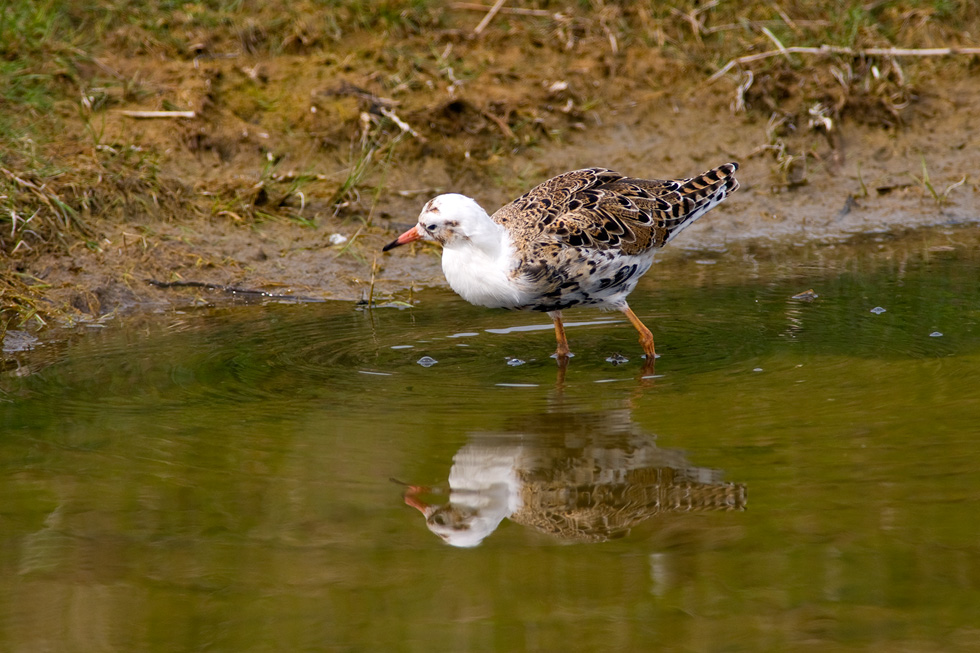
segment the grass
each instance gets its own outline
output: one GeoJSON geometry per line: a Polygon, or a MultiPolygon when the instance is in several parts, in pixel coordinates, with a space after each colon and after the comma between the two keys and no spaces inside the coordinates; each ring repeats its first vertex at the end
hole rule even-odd
{"type": "Polygon", "coordinates": [[[921,157],[921,167],[922,173],[920,177],[910,173],[910,175],[932,198],[938,207],[944,207],[949,201],[949,195],[955,189],[965,184],[967,180],[966,174],[959,180],[948,185],[940,191],[933,183],[929,174],[925,157],[921,157]]]}

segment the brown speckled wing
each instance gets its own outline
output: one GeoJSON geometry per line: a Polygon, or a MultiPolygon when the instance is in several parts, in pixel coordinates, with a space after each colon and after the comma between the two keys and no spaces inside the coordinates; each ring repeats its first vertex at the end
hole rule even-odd
{"type": "Polygon", "coordinates": [[[623,176],[610,170],[602,168],[590,168],[563,173],[540,184],[494,213],[491,219],[516,233],[529,235],[542,232],[543,228],[578,204],[572,202],[582,193],[599,186],[621,180],[623,176]]]}
{"type": "Polygon", "coordinates": [[[495,213],[491,218],[508,229],[519,254],[510,275],[521,284],[530,298],[524,308],[545,311],[561,310],[576,305],[604,305],[616,308],[649,266],[654,251],[738,187],[734,175],[737,165],[732,162],[689,179],[673,180],[647,180],[628,178],[606,169],[596,168],[568,172],[545,182],[495,213]]]}
{"type": "Polygon", "coordinates": [[[536,247],[554,245],[618,251],[632,256],[664,245],[670,237],[698,217],[705,207],[722,199],[739,187],[733,175],[738,164],[729,163],[692,178],[677,180],[648,180],[628,178],[603,168],[592,168],[568,172],[548,180],[494,213],[492,219],[508,228],[519,247],[536,247]]]}

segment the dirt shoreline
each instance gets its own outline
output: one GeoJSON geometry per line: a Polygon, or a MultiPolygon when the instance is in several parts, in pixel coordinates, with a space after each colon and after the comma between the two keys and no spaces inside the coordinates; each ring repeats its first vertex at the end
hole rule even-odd
{"type": "MultiPolygon", "coordinates": [[[[55,322],[94,321],[115,313],[241,300],[241,295],[209,289],[210,285],[313,298],[358,301],[391,299],[413,288],[444,285],[436,249],[422,245],[381,255],[381,246],[410,225],[429,196],[448,191],[469,194],[491,211],[541,181],[566,170],[595,165],[650,178],[688,177],[727,161],[739,161],[741,190],[673,241],[659,261],[683,260],[692,251],[788,251],[802,243],[839,242],[858,234],[980,222],[980,177],[974,172],[980,144],[980,80],[962,59],[920,65],[906,74],[892,58],[845,57],[813,67],[773,59],[755,77],[731,75],[708,83],[705,61],[770,42],[755,29],[707,47],[678,16],[655,17],[640,5],[496,20],[479,36],[472,10],[435,8],[380,33],[362,28],[321,38],[285,36],[279,48],[250,39],[273,39],[273,33],[237,29],[234,15],[202,39],[188,16],[185,52],[117,30],[97,54],[80,58],[74,81],[84,93],[82,105],[61,103],[53,113],[51,149],[63,171],[50,179],[33,172],[27,153],[7,156],[0,195],[20,216],[4,223],[3,256],[23,287],[55,322]],[[53,224],[60,201],[73,206],[80,231],[47,235],[25,227],[30,212],[53,224]],[[137,119],[132,111],[182,109],[163,119],[137,119]]],[[[928,18],[908,42],[967,37],[970,33],[928,18]]],[[[41,327],[40,309],[5,305],[7,325],[41,327]]],[[[884,12],[876,17],[908,28],[907,19],[884,12]]],[[[875,27],[865,35],[872,43],[881,38],[875,27]]]]}
{"type": "MultiPolygon", "coordinates": [[[[786,189],[774,185],[770,162],[757,150],[765,141],[765,126],[757,119],[732,116],[716,91],[707,105],[696,98],[633,107],[612,124],[573,135],[567,143],[540,148],[507,161],[502,167],[531,185],[563,170],[599,164],[636,175],[685,177],[727,160],[740,161],[741,191],[690,228],[659,255],[661,262],[684,256],[691,250],[724,251],[738,246],[779,251],[810,242],[840,242],[860,234],[980,222],[978,178],[969,174],[980,146],[980,82],[963,82],[952,93],[926,101],[920,109],[930,118],[892,133],[860,126],[842,125],[843,161],[834,168],[816,160],[805,184],[786,189]],[[940,204],[921,181],[923,161],[937,193],[966,177],[940,204]]],[[[411,173],[392,173],[391,192],[380,198],[375,210],[384,217],[373,225],[337,221],[312,228],[278,220],[244,226],[231,221],[183,216],[145,222],[152,235],[132,229],[137,217],[106,232],[99,251],[77,248],[68,254],[52,252],[28,263],[26,273],[49,284],[48,297],[55,302],[66,302],[87,315],[242,300],[240,295],[201,288],[154,287],[146,281],[213,284],[309,298],[364,301],[372,291],[375,299],[391,298],[411,287],[444,286],[436,248],[427,246],[381,255],[380,248],[393,234],[412,224],[427,194],[412,192],[411,182],[424,181],[435,191],[462,192],[475,197],[490,210],[514,196],[516,181],[509,180],[500,188],[476,179],[452,183],[451,162],[434,161],[424,165],[432,174],[417,181],[411,173]]]]}

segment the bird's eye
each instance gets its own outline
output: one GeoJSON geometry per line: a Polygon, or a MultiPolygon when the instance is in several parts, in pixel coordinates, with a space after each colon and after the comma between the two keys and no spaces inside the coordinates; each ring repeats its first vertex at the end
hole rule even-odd
{"type": "Polygon", "coordinates": [[[431,232],[434,232],[436,229],[436,225],[434,224],[430,224],[426,226],[426,229],[431,232]]]}

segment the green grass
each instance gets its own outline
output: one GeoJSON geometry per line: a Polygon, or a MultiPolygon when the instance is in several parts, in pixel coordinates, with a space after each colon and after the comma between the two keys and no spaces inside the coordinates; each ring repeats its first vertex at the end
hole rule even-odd
{"type": "Polygon", "coordinates": [[[968,175],[964,175],[961,179],[946,186],[944,189],[940,190],[934,184],[929,174],[925,158],[922,155],[921,162],[922,175],[920,177],[910,173],[910,175],[928,194],[935,202],[937,206],[941,208],[949,202],[949,196],[952,191],[966,183],[968,175]]]}
{"type": "Polygon", "coordinates": [[[17,140],[30,133],[26,126],[35,118],[50,111],[53,105],[64,94],[56,71],[70,68],[70,62],[64,60],[64,51],[72,46],[69,24],[63,6],[51,1],[38,3],[26,2],[9,2],[0,12],[0,141],[9,148],[15,145],[17,140]]]}
{"type": "Polygon", "coordinates": [[[67,11],[68,3],[51,0],[36,2],[28,2],[21,0],[6,3],[0,14],[0,54],[7,56],[14,54],[21,55],[42,53],[46,46],[67,39],[70,22],[67,11]]]}

